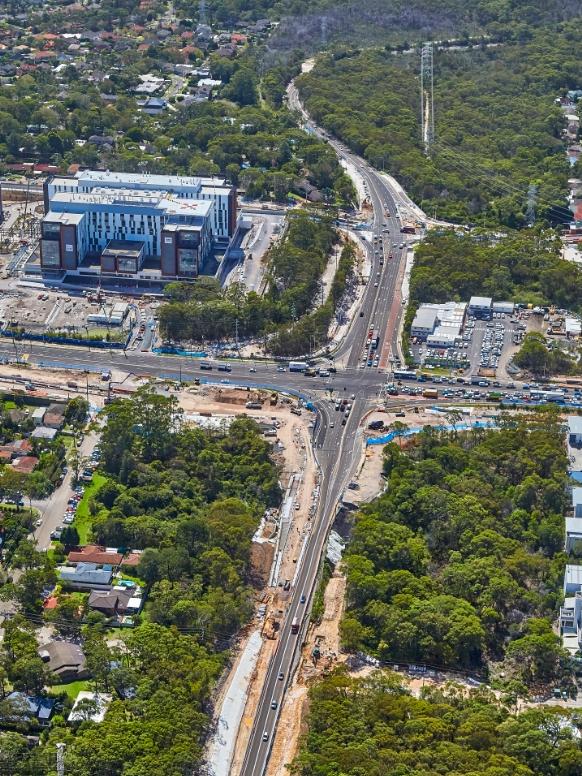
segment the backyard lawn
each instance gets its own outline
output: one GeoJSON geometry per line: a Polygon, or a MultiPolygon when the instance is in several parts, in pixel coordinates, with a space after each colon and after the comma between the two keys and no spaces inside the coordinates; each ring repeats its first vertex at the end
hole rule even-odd
{"type": "Polygon", "coordinates": [[[71,700],[75,700],[80,692],[90,689],[89,684],[89,680],[78,680],[80,681],[71,682],[67,684],[58,685],[54,685],[49,688],[49,692],[56,694],[62,693],[64,691],[71,700]]]}

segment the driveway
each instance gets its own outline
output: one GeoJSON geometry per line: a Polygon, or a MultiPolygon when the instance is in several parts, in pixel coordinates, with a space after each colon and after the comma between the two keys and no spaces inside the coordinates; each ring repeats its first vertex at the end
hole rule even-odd
{"type": "MultiPolygon", "coordinates": [[[[53,492],[49,498],[43,501],[33,501],[33,506],[40,512],[40,516],[43,522],[34,532],[35,539],[39,550],[47,549],[51,542],[50,535],[58,526],[62,525],[63,518],[72,490],[73,473],[70,467],[61,485],[53,492]]],[[[81,456],[89,456],[92,452],[99,439],[99,435],[93,431],[85,435],[80,447],[81,456]]]]}

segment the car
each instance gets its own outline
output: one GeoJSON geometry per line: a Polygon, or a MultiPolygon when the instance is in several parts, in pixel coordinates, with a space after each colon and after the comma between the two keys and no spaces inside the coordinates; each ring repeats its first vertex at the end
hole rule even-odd
{"type": "Polygon", "coordinates": [[[378,282],[375,282],[374,285],[375,288],[378,287],[378,282]]]}
{"type": "Polygon", "coordinates": [[[67,515],[69,516],[64,517],[63,522],[64,524],[69,525],[73,523],[75,518],[71,515],[67,515]]]}
{"type": "Polygon", "coordinates": [[[360,311],[359,316],[360,317],[364,317],[364,311],[360,311]]]}
{"type": "Polygon", "coordinates": [[[263,741],[268,741],[269,737],[269,735],[268,731],[264,731],[263,734],[263,741]]]}
{"type": "Polygon", "coordinates": [[[306,598],[305,594],[302,594],[300,597],[300,603],[303,604],[306,602],[306,598]]]}
{"type": "Polygon", "coordinates": [[[62,527],[59,527],[51,532],[50,537],[51,541],[52,540],[58,541],[61,538],[62,534],[62,527]]]}
{"type": "Polygon", "coordinates": [[[35,527],[39,527],[41,526],[43,522],[42,518],[38,518],[34,523],[35,527]]]}
{"type": "Polygon", "coordinates": [[[250,367],[249,369],[249,373],[256,373],[257,371],[255,367],[250,367]]]}
{"type": "Polygon", "coordinates": [[[286,372],[286,368],[282,366],[278,366],[280,367],[277,367],[277,372],[286,372]]]}
{"type": "Polygon", "coordinates": [[[344,416],[341,423],[343,427],[344,426],[346,425],[346,417],[344,416]]]}
{"type": "Polygon", "coordinates": [[[284,677],[284,673],[283,672],[279,672],[278,675],[278,679],[279,681],[283,681],[284,677]]]}
{"type": "Polygon", "coordinates": [[[276,700],[274,698],[271,702],[271,709],[277,709],[278,704],[276,700]]]}

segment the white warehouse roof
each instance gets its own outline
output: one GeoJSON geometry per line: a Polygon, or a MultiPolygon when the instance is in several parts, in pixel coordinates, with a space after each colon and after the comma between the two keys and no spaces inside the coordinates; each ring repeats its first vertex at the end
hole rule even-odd
{"type": "Polygon", "coordinates": [[[418,329],[427,330],[431,332],[433,331],[437,320],[437,310],[424,305],[421,305],[418,310],[412,323],[412,330],[418,329]]]}
{"type": "Polygon", "coordinates": [[[492,298],[488,297],[472,296],[469,302],[469,307],[487,308],[491,308],[492,304],[492,298]]]}

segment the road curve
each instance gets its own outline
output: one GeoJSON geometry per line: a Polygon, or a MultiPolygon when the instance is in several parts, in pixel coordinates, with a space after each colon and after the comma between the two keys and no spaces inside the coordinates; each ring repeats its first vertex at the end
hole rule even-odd
{"type": "MultiPolygon", "coordinates": [[[[332,383],[340,396],[349,390],[355,397],[352,410],[345,425],[333,423],[330,401],[322,400],[315,402],[320,418],[314,432],[314,446],[321,473],[318,511],[300,557],[284,622],[278,636],[277,648],[268,666],[240,776],[263,776],[268,762],[284,695],[299,657],[300,648],[309,619],[310,608],[328,535],[340,496],[346,486],[359,459],[358,449],[361,443],[359,432],[360,422],[369,405],[368,399],[378,394],[384,379],[377,369],[359,368],[370,328],[378,330],[382,341],[387,337],[391,355],[395,358],[399,351],[397,340],[402,307],[399,290],[406,254],[400,237],[402,195],[363,161],[310,122],[310,129],[331,144],[338,156],[353,165],[364,179],[373,210],[373,237],[381,238],[382,248],[376,253],[374,238],[367,246],[372,268],[370,279],[364,293],[359,313],[334,356],[347,363],[347,369],[340,371],[332,383]],[[299,633],[292,633],[293,621],[299,622],[299,633]]],[[[306,121],[310,120],[300,103],[295,87],[291,84],[287,93],[290,107],[300,110],[306,121]]]]}

